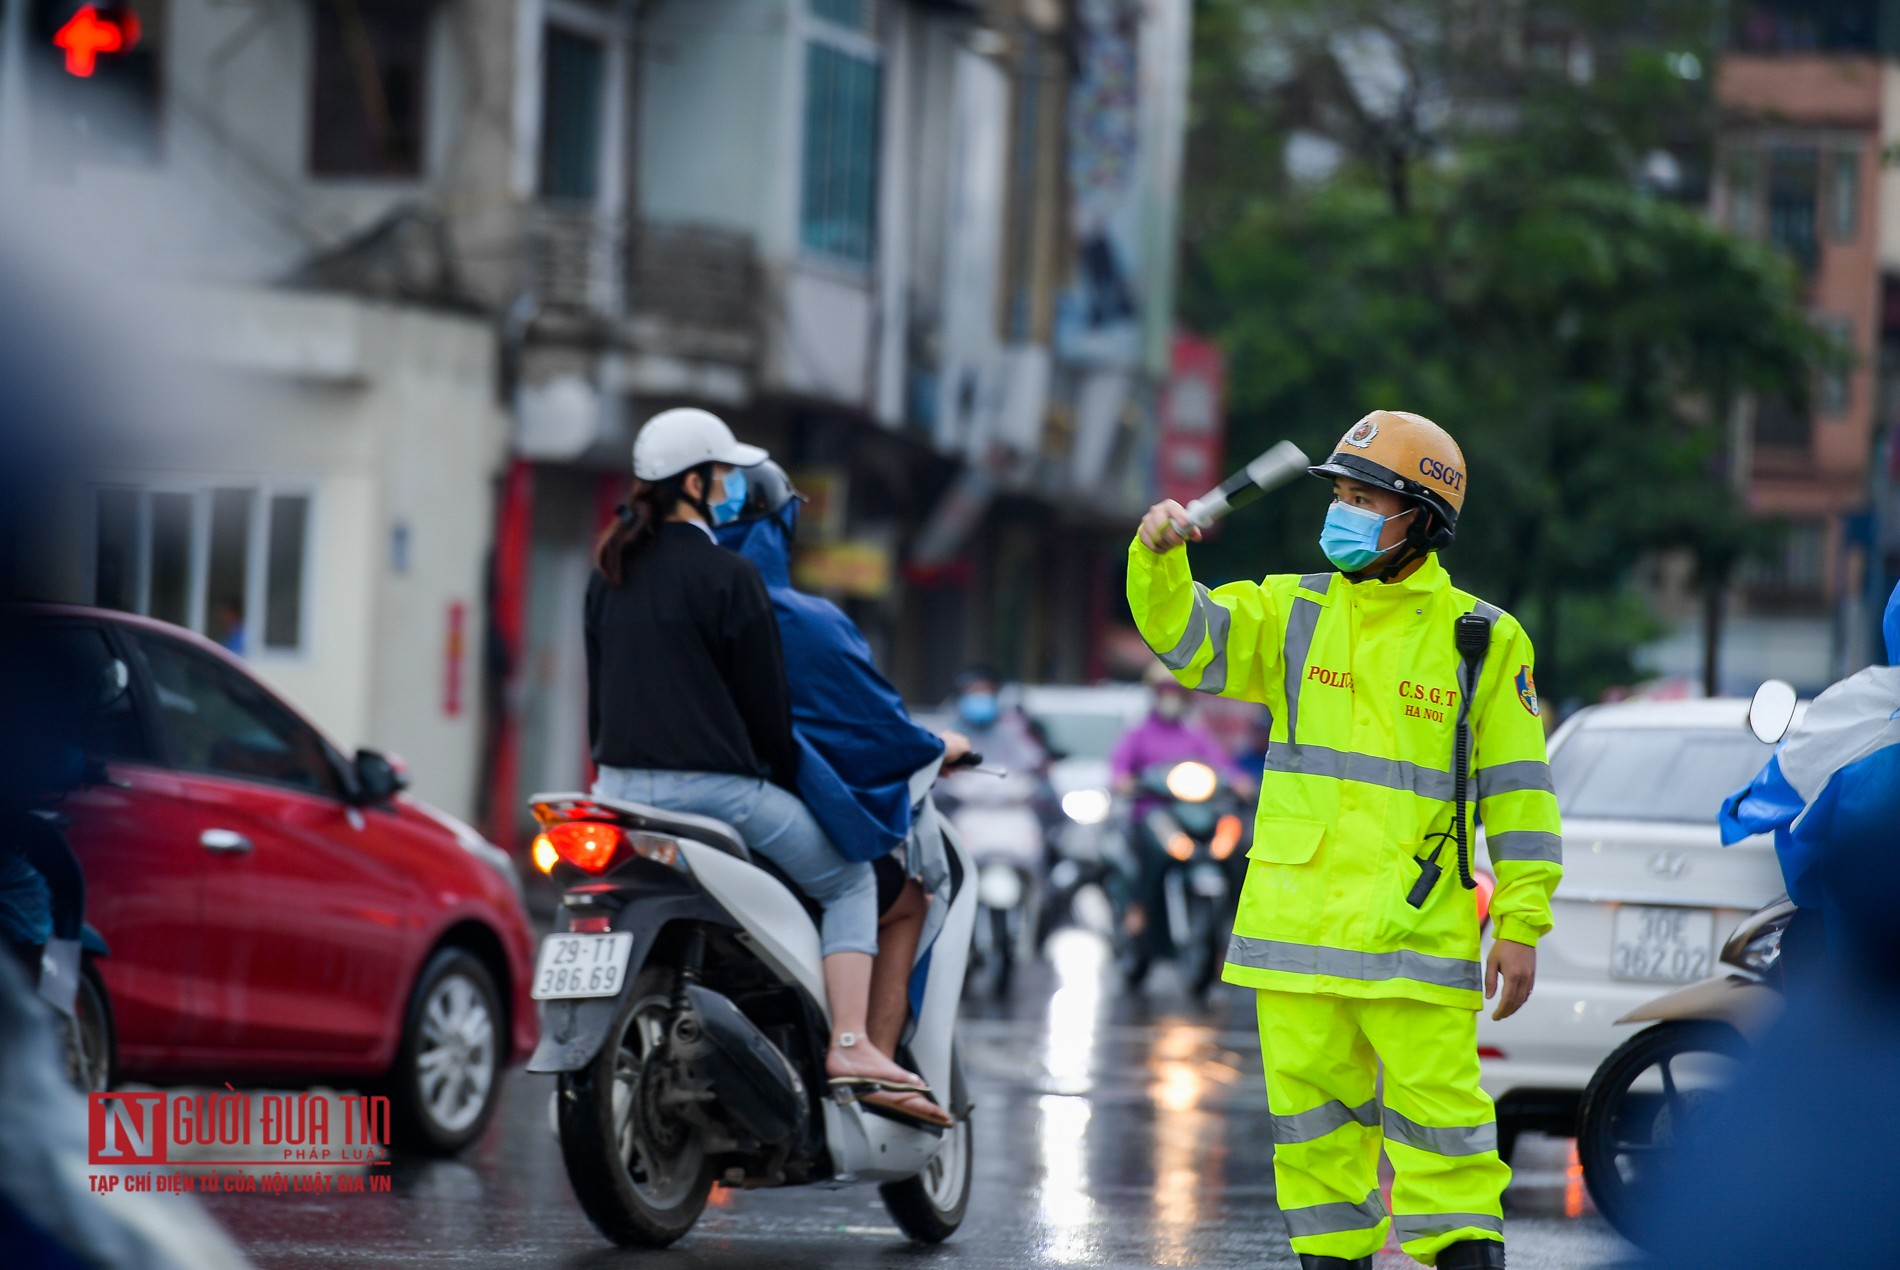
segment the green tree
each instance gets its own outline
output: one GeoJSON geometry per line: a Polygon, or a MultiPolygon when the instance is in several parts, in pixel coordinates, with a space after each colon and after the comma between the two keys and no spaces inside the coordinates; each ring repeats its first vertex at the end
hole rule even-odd
{"type": "MultiPolygon", "coordinates": [[[[1240,459],[1285,436],[1321,456],[1353,420],[1375,407],[1418,410],[1452,429],[1469,459],[1471,500],[1447,562],[1459,582],[1516,612],[1539,645],[1541,678],[1552,698],[1585,697],[1631,676],[1629,652],[1659,631],[1632,594],[1634,568],[1661,547],[1689,547],[1712,595],[1759,536],[1728,477],[1727,422],[1740,393],[1802,395],[1825,345],[1802,314],[1793,267],[1765,249],[1723,235],[1690,200],[1656,190],[1658,170],[1694,186],[1710,152],[1708,5],[1575,2],[1534,6],[1555,58],[1524,52],[1528,35],[1482,21],[1482,5],[1456,6],[1457,24],[1437,9],[1283,0],[1211,0],[1198,11],[1195,112],[1190,142],[1184,275],[1185,320],[1223,342],[1230,364],[1230,452],[1240,459]],[[1296,180],[1286,158],[1301,151],[1337,161],[1332,173],[1296,180]]],[[[1212,570],[1229,576],[1314,566],[1324,493],[1317,484],[1232,527],[1210,550],[1212,570]]]]}

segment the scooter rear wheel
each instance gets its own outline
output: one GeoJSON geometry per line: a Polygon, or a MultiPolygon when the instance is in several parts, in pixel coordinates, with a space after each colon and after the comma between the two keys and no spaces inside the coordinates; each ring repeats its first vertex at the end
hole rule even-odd
{"type": "Polygon", "coordinates": [[[654,1083],[661,1075],[656,1056],[663,1043],[677,973],[672,967],[648,965],[635,978],[599,1052],[583,1069],[561,1076],[556,1112],[563,1158],[569,1181],[584,1212],[605,1237],[622,1246],[663,1248],[686,1234],[701,1216],[711,1189],[715,1169],[697,1129],[664,1111],[654,1083]]]}

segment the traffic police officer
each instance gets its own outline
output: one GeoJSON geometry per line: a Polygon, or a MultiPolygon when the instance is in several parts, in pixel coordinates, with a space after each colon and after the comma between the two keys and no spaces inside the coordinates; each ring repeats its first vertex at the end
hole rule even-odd
{"type": "Polygon", "coordinates": [[[1435,552],[1451,542],[1466,493],[1466,463],[1451,436],[1418,414],[1379,410],[1358,421],[1314,474],[1334,484],[1320,545],[1339,570],[1208,588],[1192,579],[1181,545],[1200,536],[1173,501],[1151,508],[1130,548],[1127,587],[1133,615],[1147,643],[1186,687],[1269,706],[1273,719],[1254,838],[1223,977],[1255,990],[1274,1137],[1277,1197],[1304,1270],[1368,1267],[1393,1226],[1407,1255],[1449,1270],[1503,1268],[1502,1191],[1511,1173],[1498,1154],[1494,1104],[1480,1088],[1475,1012],[1504,985],[1494,1018],[1508,1017],[1530,996],[1538,940],[1551,926],[1550,896],[1561,874],[1558,812],[1551,785],[1528,636],[1513,617],[1453,587],[1435,552]],[[1496,939],[1485,966],[1466,850],[1475,821],[1482,820],[1497,886],[1489,909],[1496,939]],[[1382,1146],[1395,1169],[1389,1215],[1377,1181],[1382,1146]]]}

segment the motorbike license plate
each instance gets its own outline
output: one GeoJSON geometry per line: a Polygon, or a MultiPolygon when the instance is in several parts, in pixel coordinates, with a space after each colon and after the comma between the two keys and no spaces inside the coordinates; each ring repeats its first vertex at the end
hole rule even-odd
{"type": "Polygon", "coordinates": [[[1684,982],[1705,978],[1713,968],[1714,913],[1701,909],[1631,906],[1618,908],[1614,922],[1610,972],[1614,979],[1661,982],[1684,982]]]}
{"type": "Polygon", "coordinates": [[[537,961],[532,996],[538,1000],[584,998],[612,996],[620,990],[633,943],[633,935],[628,932],[605,934],[552,934],[543,941],[537,961]]]}

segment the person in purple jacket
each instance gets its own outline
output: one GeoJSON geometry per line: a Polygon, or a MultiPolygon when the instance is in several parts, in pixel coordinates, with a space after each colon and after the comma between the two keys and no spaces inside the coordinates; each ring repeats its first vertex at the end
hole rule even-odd
{"type": "MultiPolygon", "coordinates": [[[[1212,767],[1244,797],[1252,797],[1256,782],[1240,770],[1217,739],[1189,719],[1192,695],[1157,661],[1142,677],[1152,696],[1148,717],[1120,737],[1110,757],[1111,780],[1117,794],[1135,795],[1141,775],[1152,767],[1196,760],[1212,767]]],[[[1148,936],[1150,912],[1159,910],[1165,862],[1160,846],[1137,828],[1156,800],[1151,794],[1135,797],[1130,821],[1137,830],[1130,835],[1139,863],[1139,873],[1131,900],[1123,916],[1124,931],[1133,938],[1148,936]]],[[[1158,953],[1158,939],[1149,937],[1150,953],[1158,953]]]]}

